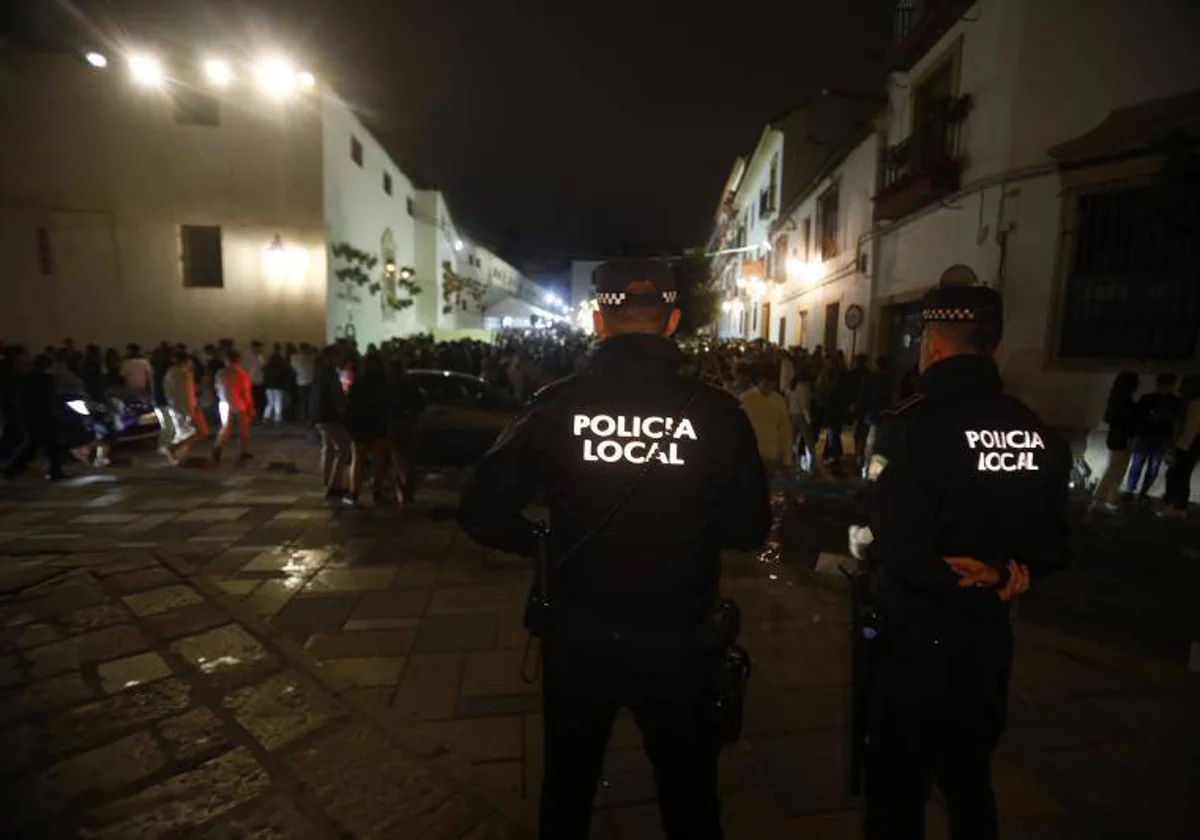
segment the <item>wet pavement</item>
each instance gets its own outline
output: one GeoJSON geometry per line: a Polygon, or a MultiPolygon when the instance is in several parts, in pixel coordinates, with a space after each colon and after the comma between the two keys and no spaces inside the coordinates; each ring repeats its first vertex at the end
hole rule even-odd
{"type": "MultiPolygon", "coordinates": [[[[330,509],[314,486],[312,449],[301,437],[286,434],[265,444],[248,468],[166,469],[149,458],[53,487],[34,480],[0,489],[0,762],[5,837],[221,837],[490,838],[527,836],[540,783],[540,693],[517,675],[526,639],[519,625],[530,564],[471,544],[453,525],[454,480],[431,480],[422,503],[410,508],[330,509]]],[[[1158,617],[1151,640],[1094,632],[1096,607],[1080,592],[1093,585],[1100,605],[1118,600],[1120,558],[1084,564],[1065,587],[1082,606],[1058,611],[1055,597],[1021,606],[1009,732],[996,758],[996,778],[1006,838],[1191,837],[1200,833],[1194,792],[1200,788],[1200,676],[1187,673],[1171,642],[1190,619],[1158,617]]],[[[839,581],[809,571],[818,554],[841,551],[849,503],[844,492],[801,492],[784,522],[782,554],[728,557],[723,585],[744,609],[744,641],[755,660],[744,739],[723,754],[722,781],[728,837],[857,837],[858,812],[844,791],[847,699],[846,605],[839,581]]],[[[613,733],[592,836],[628,840],[659,837],[652,776],[631,721],[622,716],[613,733]]],[[[1183,600],[1157,599],[1142,585],[1128,614],[1167,613],[1183,600]]],[[[1087,530],[1099,552],[1120,544],[1126,529],[1087,530]]],[[[930,837],[946,837],[943,809],[932,802],[930,837]]]]}

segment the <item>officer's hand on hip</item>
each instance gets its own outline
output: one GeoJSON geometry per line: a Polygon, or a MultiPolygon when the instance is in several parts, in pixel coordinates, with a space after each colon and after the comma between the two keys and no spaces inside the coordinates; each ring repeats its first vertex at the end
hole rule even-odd
{"type": "Polygon", "coordinates": [[[944,557],[944,562],[960,577],[959,586],[964,588],[996,585],[1000,580],[1000,572],[990,565],[971,557],[944,557]]]}
{"type": "Polygon", "coordinates": [[[998,593],[1001,600],[1006,601],[1014,599],[1028,590],[1030,585],[1030,574],[1028,569],[1025,565],[1013,560],[1008,560],[1009,579],[998,593]]]}

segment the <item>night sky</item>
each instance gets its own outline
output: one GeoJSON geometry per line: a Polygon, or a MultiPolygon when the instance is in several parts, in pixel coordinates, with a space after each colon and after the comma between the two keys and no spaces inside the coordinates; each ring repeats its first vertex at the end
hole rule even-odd
{"type": "MultiPolygon", "coordinates": [[[[876,90],[890,18],[891,0],[824,0],[707,4],[617,0],[593,3],[538,0],[273,0],[262,2],[144,0],[80,0],[75,5],[95,24],[133,31],[185,22],[198,36],[275,41],[300,63],[308,63],[358,106],[409,176],[447,192],[457,223],[517,263],[613,253],[622,248],[676,249],[705,242],[719,193],[736,155],[750,153],[766,121],[820,88],[876,90]]],[[[67,5],[58,0],[37,0],[38,5],[67,5]]]]}

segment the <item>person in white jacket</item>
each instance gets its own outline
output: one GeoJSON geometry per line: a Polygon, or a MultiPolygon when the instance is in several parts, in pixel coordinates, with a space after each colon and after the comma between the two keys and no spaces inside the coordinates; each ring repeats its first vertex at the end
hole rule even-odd
{"type": "Polygon", "coordinates": [[[811,472],[815,463],[814,450],[815,442],[811,426],[811,410],[812,390],[807,371],[794,376],[785,391],[794,440],[794,449],[803,453],[801,468],[811,472]]]}
{"type": "Polygon", "coordinates": [[[758,373],[758,385],[741,394],[740,400],[755,432],[760,454],[769,475],[794,465],[794,455],[792,433],[787,402],[777,390],[779,372],[775,367],[763,366],[758,373]]]}
{"type": "Polygon", "coordinates": [[[174,430],[173,441],[167,454],[169,460],[174,464],[196,441],[205,439],[209,433],[208,423],[199,408],[197,400],[197,389],[193,375],[192,360],[186,352],[175,349],[172,356],[172,365],[164,376],[163,389],[174,430]]]}

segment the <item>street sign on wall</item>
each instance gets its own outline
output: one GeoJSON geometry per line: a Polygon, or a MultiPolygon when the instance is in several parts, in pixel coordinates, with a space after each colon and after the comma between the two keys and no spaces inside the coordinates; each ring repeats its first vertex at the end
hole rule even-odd
{"type": "Polygon", "coordinates": [[[844,320],[845,326],[852,331],[856,330],[862,325],[864,318],[864,312],[861,306],[853,304],[846,309],[844,320]]]}

